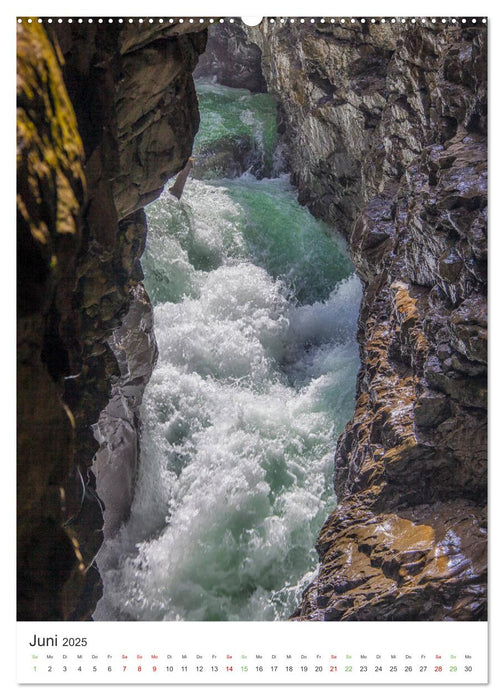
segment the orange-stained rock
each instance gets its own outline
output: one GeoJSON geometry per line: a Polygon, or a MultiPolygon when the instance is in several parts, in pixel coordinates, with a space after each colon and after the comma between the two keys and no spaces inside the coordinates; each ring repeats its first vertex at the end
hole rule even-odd
{"type": "Polygon", "coordinates": [[[320,556],[320,570],[292,617],[298,620],[485,619],[486,613],[487,380],[486,369],[486,27],[391,25],[331,25],[318,22],[310,26],[263,23],[246,34],[263,49],[262,64],[268,87],[279,99],[293,179],[299,188],[300,199],[312,212],[337,226],[349,239],[351,254],[364,287],[358,334],[361,350],[355,412],[337,444],[334,481],[338,504],[321,531],[317,546],[320,556]]]}

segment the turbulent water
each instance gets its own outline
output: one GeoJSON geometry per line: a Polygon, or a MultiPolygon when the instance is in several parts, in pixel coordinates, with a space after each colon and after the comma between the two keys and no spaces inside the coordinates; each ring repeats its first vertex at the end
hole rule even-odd
{"type": "MultiPolygon", "coordinates": [[[[144,398],[140,472],[130,519],[103,549],[99,562],[106,589],[94,619],[173,620],[284,620],[293,610],[316,568],[315,539],[326,516],[333,506],[332,477],[335,440],[352,414],[358,358],[355,334],[361,291],[341,240],[300,205],[286,177],[258,180],[247,174],[234,180],[207,181],[189,180],[180,203],[166,191],[148,210],[149,236],[144,258],[145,282],[155,308],[155,326],[160,355],[144,398]]],[[[254,111],[254,96],[216,86],[205,86],[206,95],[227,97],[204,110],[201,128],[210,140],[212,124],[240,131],[244,110],[247,129],[256,118],[255,133],[269,129],[271,115],[262,108],[254,111]]]]}
{"type": "MultiPolygon", "coordinates": [[[[220,85],[197,82],[198,96],[201,119],[200,128],[194,143],[194,154],[197,160],[198,155],[218,144],[221,148],[230,142],[245,138],[253,145],[252,149],[262,160],[266,168],[272,168],[277,144],[276,104],[269,94],[252,94],[246,89],[231,89],[220,85]]],[[[211,171],[206,174],[207,177],[213,175],[211,171]]]]}

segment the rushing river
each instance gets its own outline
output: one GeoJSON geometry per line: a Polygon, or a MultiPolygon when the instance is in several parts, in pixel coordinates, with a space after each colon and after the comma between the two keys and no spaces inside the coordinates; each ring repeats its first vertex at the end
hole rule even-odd
{"type": "MultiPolygon", "coordinates": [[[[353,411],[358,352],[355,336],[361,290],[341,238],[297,203],[296,192],[285,175],[259,180],[247,173],[235,179],[189,179],[180,202],[167,191],[148,208],[148,244],[144,257],[145,283],[154,305],[159,359],[144,398],[140,469],[131,516],[115,539],[106,543],[99,561],[106,591],[94,619],[173,620],[284,620],[295,608],[318,563],[314,546],[319,529],[335,502],[332,487],[333,458],[336,440],[353,411]]],[[[266,164],[274,163],[275,107],[271,97],[203,84],[199,88],[202,121],[194,155],[230,134],[251,137],[266,164]]]]}

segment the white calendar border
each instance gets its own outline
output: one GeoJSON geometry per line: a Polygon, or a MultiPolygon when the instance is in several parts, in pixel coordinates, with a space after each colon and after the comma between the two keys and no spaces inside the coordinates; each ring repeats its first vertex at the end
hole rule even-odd
{"type": "Polygon", "coordinates": [[[103,684],[127,682],[138,684],[247,684],[253,681],[257,684],[371,685],[397,683],[415,684],[485,684],[487,680],[487,622],[294,622],[68,622],[50,623],[18,622],[18,682],[34,684],[60,682],[103,684]]]}
{"type": "MultiPolygon", "coordinates": [[[[182,12],[183,16],[209,15],[232,16],[264,15],[275,16],[300,16],[308,13],[317,16],[371,16],[377,13],[390,16],[462,16],[466,15],[489,16],[491,78],[500,74],[503,57],[501,53],[504,11],[489,0],[470,1],[460,0],[412,2],[389,0],[384,2],[311,0],[303,3],[283,0],[244,0],[240,2],[229,0],[185,0],[181,5],[153,0],[141,4],[141,15],[168,16],[182,12]]],[[[15,129],[14,104],[15,46],[12,25],[16,15],[57,15],[80,14],[86,16],[130,14],[134,16],[140,14],[137,1],[113,2],[109,0],[67,3],[60,0],[49,2],[22,2],[2,10],[0,28],[3,48],[2,77],[7,96],[1,134],[5,140],[3,152],[12,154],[15,129]]],[[[1,654],[3,672],[2,687],[8,691],[10,697],[27,697],[36,692],[37,698],[72,697],[87,697],[90,691],[88,686],[38,686],[17,686],[15,680],[15,598],[15,494],[12,479],[2,511],[5,545],[1,654]]],[[[503,647],[503,601],[499,591],[504,574],[497,530],[497,514],[501,509],[500,494],[504,493],[503,472],[499,452],[493,439],[490,454],[491,505],[492,523],[490,530],[491,574],[490,599],[490,685],[477,687],[477,693],[502,691],[504,665],[499,653],[503,647]]],[[[6,373],[4,389],[10,414],[3,419],[2,436],[7,446],[4,465],[10,476],[15,462],[15,419],[13,407],[15,400],[15,347],[13,342],[1,351],[1,362],[14,370],[6,373]]],[[[497,213],[494,207],[490,216],[492,239],[491,277],[493,302],[491,308],[491,356],[499,357],[500,338],[497,326],[497,309],[501,308],[498,262],[504,259],[502,238],[496,225],[497,213]]],[[[4,213],[4,229],[6,240],[15,228],[14,202],[15,190],[14,163],[14,158],[2,167],[3,193],[7,204],[4,213]]],[[[492,153],[503,152],[503,136],[499,121],[504,109],[500,85],[491,81],[491,111],[490,132],[492,153]]],[[[493,366],[490,383],[496,388],[491,392],[491,426],[500,425],[499,397],[503,382],[502,369],[493,366]]],[[[395,696],[425,697],[424,686],[395,686],[372,687],[378,698],[395,696]]],[[[497,202],[504,186],[499,160],[496,156],[490,163],[490,192],[497,193],[497,202]]],[[[222,698],[226,693],[236,695],[236,686],[205,687],[206,699],[222,698]]],[[[10,264],[4,282],[7,288],[7,301],[13,300],[15,284],[14,266],[10,264]]],[[[15,338],[15,312],[13,303],[4,312],[10,338],[15,338]]],[[[369,697],[369,690],[361,686],[344,686],[345,697],[369,697]]],[[[452,689],[458,697],[474,697],[475,687],[458,685],[452,689]]],[[[306,698],[306,686],[288,686],[288,698],[306,698]]],[[[120,686],[121,697],[139,697],[136,686],[120,686]]],[[[257,697],[256,686],[239,686],[240,697],[257,697]]],[[[177,686],[176,698],[193,695],[194,686],[177,686]]],[[[429,686],[429,696],[445,698],[449,689],[429,686]]],[[[334,697],[334,687],[317,687],[317,697],[334,697]]],[[[149,692],[166,698],[166,686],[151,686],[149,692]]],[[[14,262],[14,243],[11,238],[8,253],[8,260],[14,262]]],[[[491,436],[500,432],[491,429],[491,436]]],[[[273,688],[277,696],[280,688],[273,688]]]]}

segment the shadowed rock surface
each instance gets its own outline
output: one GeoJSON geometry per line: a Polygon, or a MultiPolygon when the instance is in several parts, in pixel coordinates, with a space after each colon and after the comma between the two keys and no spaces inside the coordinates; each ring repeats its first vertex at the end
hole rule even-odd
{"type": "MultiPolygon", "coordinates": [[[[96,479],[90,467],[98,446],[92,431],[109,399],[133,410],[124,417],[124,426],[135,423],[136,415],[128,384],[132,361],[124,358],[124,347],[113,344],[132,337],[126,330],[113,337],[134,298],[136,315],[145,313],[145,343],[150,346],[150,360],[154,359],[148,297],[141,286],[142,272],[139,261],[145,243],[146,225],[142,207],[159,195],[167,179],[183,168],[190,154],[199,119],[192,73],[206,40],[205,26],[133,25],[65,24],[46,31],[36,22],[18,24],[18,191],[19,289],[18,364],[18,555],[19,577],[18,619],[88,619],[101,593],[101,581],[93,560],[103,540],[103,505],[96,491],[96,479]]],[[[136,438],[131,441],[129,466],[119,478],[126,484],[134,478],[131,469],[136,449],[136,438]]],[[[145,369],[140,380],[147,382],[149,372],[145,369]]],[[[135,352],[139,338],[130,344],[135,352]]]]}
{"type": "Polygon", "coordinates": [[[81,214],[85,199],[85,179],[83,171],[83,149],[74,112],[65,90],[57,57],[42,28],[35,24],[18,26],[17,134],[18,138],[17,159],[18,189],[17,194],[17,278],[18,282],[17,367],[17,507],[18,619],[55,619],[69,614],[84,576],[80,546],[72,529],[62,527],[73,504],[60,486],[71,478],[75,447],[75,419],[63,399],[63,376],[72,372],[70,352],[61,340],[61,333],[74,334],[78,322],[71,304],[76,261],[82,234],[81,214]]]}
{"type": "Polygon", "coordinates": [[[254,93],[259,92],[267,92],[267,85],[261,69],[261,51],[257,45],[248,39],[245,26],[237,18],[233,24],[226,22],[222,24],[215,24],[209,28],[207,47],[194,73],[195,78],[204,78],[214,80],[218,83],[229,87],[244,88],[254,93]]]}

